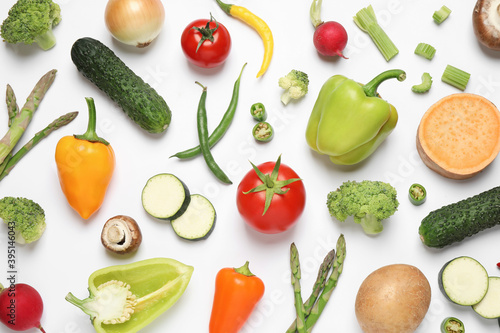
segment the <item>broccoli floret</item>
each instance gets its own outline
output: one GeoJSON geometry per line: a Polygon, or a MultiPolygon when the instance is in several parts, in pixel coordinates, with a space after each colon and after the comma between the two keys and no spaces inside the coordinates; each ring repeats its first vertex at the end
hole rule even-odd
{"type": "Polygon", "coordinates": [[[56,44],[56,39],[53,33],[52,28],[58,24],[61,20],[61,15],[60,6],[51,0],[18,0],[9,11],[8,16],[2,23],[0,34],[4,41],[15,44],[20,43],[31,44],[35,42],[45,51],[51,48],[56,44]]]}
{"type": "Polygon", "coordinates": [[[379,181],[371,181],[365,180],[360,182],[352,181],[345,182],[335,191],[330,192],[327,197],[327,204],[330,214],[343,223],[348,216],[353,216],[355,222],[361,224],[366,234],[377,234],[383,230],[382,220],[390,217],[395,213],[399,204],[396,191],[390,184],[379,181]]]}
{"type": "Polygon", "coordinates": [[[21,244],[30,243],[39,239],[42,235],[46,227],[44,210],[42,209],[40,205],[29,199],[23,198],[5,197],[0,200],[0,217],[9,227],[13,227],[16,233],[16,242],[21,244]]]}
{"type": "Polygon", "coordinates": [[[290,102],[291,99],[298,99],[306,95],[308,91],[309,80],[307,74],[303,72],[296,70],[292,70],[285,76],[280,78],[278,83],[281,88],[285,89],[285,92],[281,96],[281,100],[285,106],[290,102]]]}

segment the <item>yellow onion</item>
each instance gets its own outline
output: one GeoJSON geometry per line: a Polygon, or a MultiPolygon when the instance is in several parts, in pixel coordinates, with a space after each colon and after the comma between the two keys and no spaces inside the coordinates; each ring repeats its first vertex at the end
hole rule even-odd
{"type": "Polygon", "coordinates": [[[163,26],[165,15],[165,11],[161,0],[109,0],[105,10],[105,23],[112,36],[122,43],[139,47],[146,47],[158,36],[163,26]]]}

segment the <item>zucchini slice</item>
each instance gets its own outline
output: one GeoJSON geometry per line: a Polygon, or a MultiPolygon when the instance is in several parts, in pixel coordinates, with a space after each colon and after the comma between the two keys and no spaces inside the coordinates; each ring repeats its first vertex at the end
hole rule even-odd
{"type": "Polygon", "coordinates": [[[445,264],[439,272],[438,281],[440,289],[447,299],[457,304],[468,306],[479,303],[485,296],[488,289],[488,274],[485,268],[475,259],[466,256],[462,256],[451,260],[445,264]]]}
{"type": "Polygon", "coordinates": [[[478,303],[472,306],[473,310],[481,316],[489,319],[500,318],[500,277],[489,277],[489,283],[488,290],[484,298],[478,303]]]}
{"type": "Polygon", "coordinates": [[[171,220],[180,216],[186,211],[191,199],[188,187],[177,177],[171,174],[163,173],[151,177],[147,182],[142,192],[142,203],[143,207],[147,213],[156,218],[171,220]]]}
{"type": "Polygon", "coordinates": [[[171,220],[171,224],[176,234],[181,238],[194,241],[208,238],[215,226],[216,218],[216,212],[210,201],[203,196],[198,194],[193,194],[189,205],[184,213],[179,218],[171,220]]]}

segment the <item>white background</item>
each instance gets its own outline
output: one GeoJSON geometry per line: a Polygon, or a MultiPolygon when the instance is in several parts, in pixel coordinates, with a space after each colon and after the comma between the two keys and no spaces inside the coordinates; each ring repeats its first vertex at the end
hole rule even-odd
{"type": "MultiPolygon", "coordinates": [[[[41,294],[46,303],[42,323],[47,332],[58,333],[93,332],[88,316],[63,299],[70,290],[79,298],[87,297],[87,278],[95,270],[111,265],[123,264],[154,257],[170,257],[195,267],[191,282],[182,298],[168,311],[151,323],[143,332],[207,332],[212,307],[215,274],[223,267],[239,267],[248,259],[252,271],[264,281],[267,291],[242,332],[284,332],[294,318],[293,291],[289,281],[289,245],[295,241],[300,253],[303,275],[302,284],[304,296],[309,294],[322,258],[332,248],[341,232],[345,235],[348,251],[343,274],[314,332],[361,332],[354,314],[356,292],[364,278],[375,269],[388,264],[403,263],[415,265],[427,276],[432,288],[432,303],[418,332],[437,332],[442,319],[450,315],[462,318],[469,332],[498,331],[497,321],[482,319],[468,307],[458,307],[445,300],[438,288],[437,273],[446,261],[460,255],[468,255],[480,261],[492,276],[499,274],[496,264],[499,259],[498,227],[440,251],[427,248],[419,241],[418,230],[421,219],[432,210],[499,185],[499,162],[495,161],[482,173],[466,181],[450,180],[438,175],[422,164],[415,147],[415,131],[424,112],[440,98],[460,91],[441,82],[440,77],[447,63],[472,73],[466,92],[480,94],[499,104],[500,76],[498,54],[479,46],[472,29],[473,1],[389,0],[353,1],[324,1],[321,18],[342,23],[350,36],[345,53],[350,59],[325,58],[318,55],[312,43],[313,28],[309,20],[310,1],[234,1],[238,5],[245,6],[265,20],[273,31],[275,42],[273,61],[263,77],[255,79],[264,52],[260,38],[249,26],[227,15],[211,0],[164,1],[166,19],[162,33],[150,47],[141,50],[115,42],[106,29],[103,17],[105,0],[64,0],[60,2],[63,20],[54,30],[58,45],[46,52],[34,46],[0,44],[0,88],[10,83],[21,103],[42,75],[53,68],[58,70],[56,79],[36,113],[18,147],[57,117],[77,109],[81,114],[69,125],[53,133],[26,156],[0,184],[0,196],[24,196],[38,202],[46,211],[47,229],[40,241],[17,248],[18,281],[33,285],[41,294]],[[392,68],[405,69],[408,79],[402,83],[392,79],[380,86],[379,93],[399,110],[399,122],[394,132],[369,159],[359,165],[348,167],[337,166],[312,151],[304,140],[305,127],[320,88],[331,75],[342,74],[364,83],[381,72],[392,68]],[[132,69],[149,83],[165,98],[173,113],[171,127],[163,135],[149,135],[129,120],[121,110],[77,71],[70,58],[70,50],[74,40],[86,36],[95,37],[110,47],[132,69]],[[102,208],[86,222],[70,208],[60,189],[54,159],[55,145],[62,136],[85,132],[88,117],[85,99],[88,95],[96,100],[99,134],[111,143],[116,153],[116,169],[102,208]],[[307,193],[307,203],[304,213],[294,228],[277,236],[261,234],[246,226],[236,209],[235,196],[238,183],[251,167],[249,160],[257,164],[275,160],[279,156],[303,178],[307,193]],[[162,172],[174,173],[188,185],[192,193],[200,193],[211,199],[219,216],[214,232],[206,241],[192,242],[179,239],[167,223],[153,219],[144,212],[140,199],[141,191],[148,178],[162,172]],[[364,234],[362,228],[351,221],[342,224],[329,216],[325,203],[327,194],[346,180],[386,180],[398,189],[400,205],[395,215],[384,222],[385,230],[374,238],[364,234]],[[210,173],[202,157],[186,161],[168,158],[174,153],[197,144],[196,109],[201,92],[196,79],[208,87],[207,109],[210,130],[217,125],[229,102],[234,82],[245,62],[237,114],[226,135],[213,150],[215,158],[233,181],[230,186],[221,183],[210,173]],[[199,18],[208,18],[211,13],[229,29],[233,42],[231,53],[224,66],[212,70],[199,69],[187,63],[180,46],[180,34],[188,23],[199,18]],[[105,220],[117,214],[129,215],[137,220],[143,232],[143,243],[136,254],[126,257],[118,257],[107,252],[100,243],[100,233],[105,220]],[[382,26],[401,51],[388,64],[368,37],[355,26],[351,18],[358,10],[373,4],[382,26]],[[283,107],[277,80],[294,68],[309,73],[309,94],[299,102],[283,107]],[[249,113],[250,105],[259,100],[267,106],[270,123],[275,126],[275,138],[268,144],[256,144],[250,133],[254,123],[249,113]],[[407,198],[408,187],[415,182],[422,183],[428,189],[428,201],[422,206],[412,206],[407,198]],[[423,95],[413,94],[410,86],[420,82],[423,71],[430,72],[435,80],[431,91],[423,95]],[[436,46],[437,52],[432,62],[413,54],[419,41],[436,46]],[[441,26],[433,22],[432,13],[445,4],[454,12],[441,26]]],[[[0,229],[1,259],[0,283],[7,284],[6,226],[0,229]]],[[[15,0],[2,0],[0,4],[0,16],[3,20],[15,0]]],[[[1,105],[0,124],[3,132],[7,130],[6,108],[1,105]]]]}

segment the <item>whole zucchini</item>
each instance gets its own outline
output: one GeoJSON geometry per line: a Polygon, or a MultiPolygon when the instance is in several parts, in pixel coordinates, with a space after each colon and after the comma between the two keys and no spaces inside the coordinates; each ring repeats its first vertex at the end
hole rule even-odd
{"type": "Polygon", "coordinates": [[[145,130],[151,133],[160,133],[166,130],[170,123],[171,119],[171,112],[166,102],[150,85],[145,82],[138,76],[119,59],[112,50],[99,41],[88,37],[77,39],[73,45],[71,51],[71,57],[79,72],[93,83],[123,109],[124,112],[136,123],[145,130]]]}
{"type": "Polygon", "coordinates": [[[440,208],[429,213],[421,222],[419,229],[420,238],[424,244],[430,247],[441,248],[469,237],[481,231],[495,226],[500,224],[500,186],[499,186],[471,197],[449,205],[440,208]]]}

